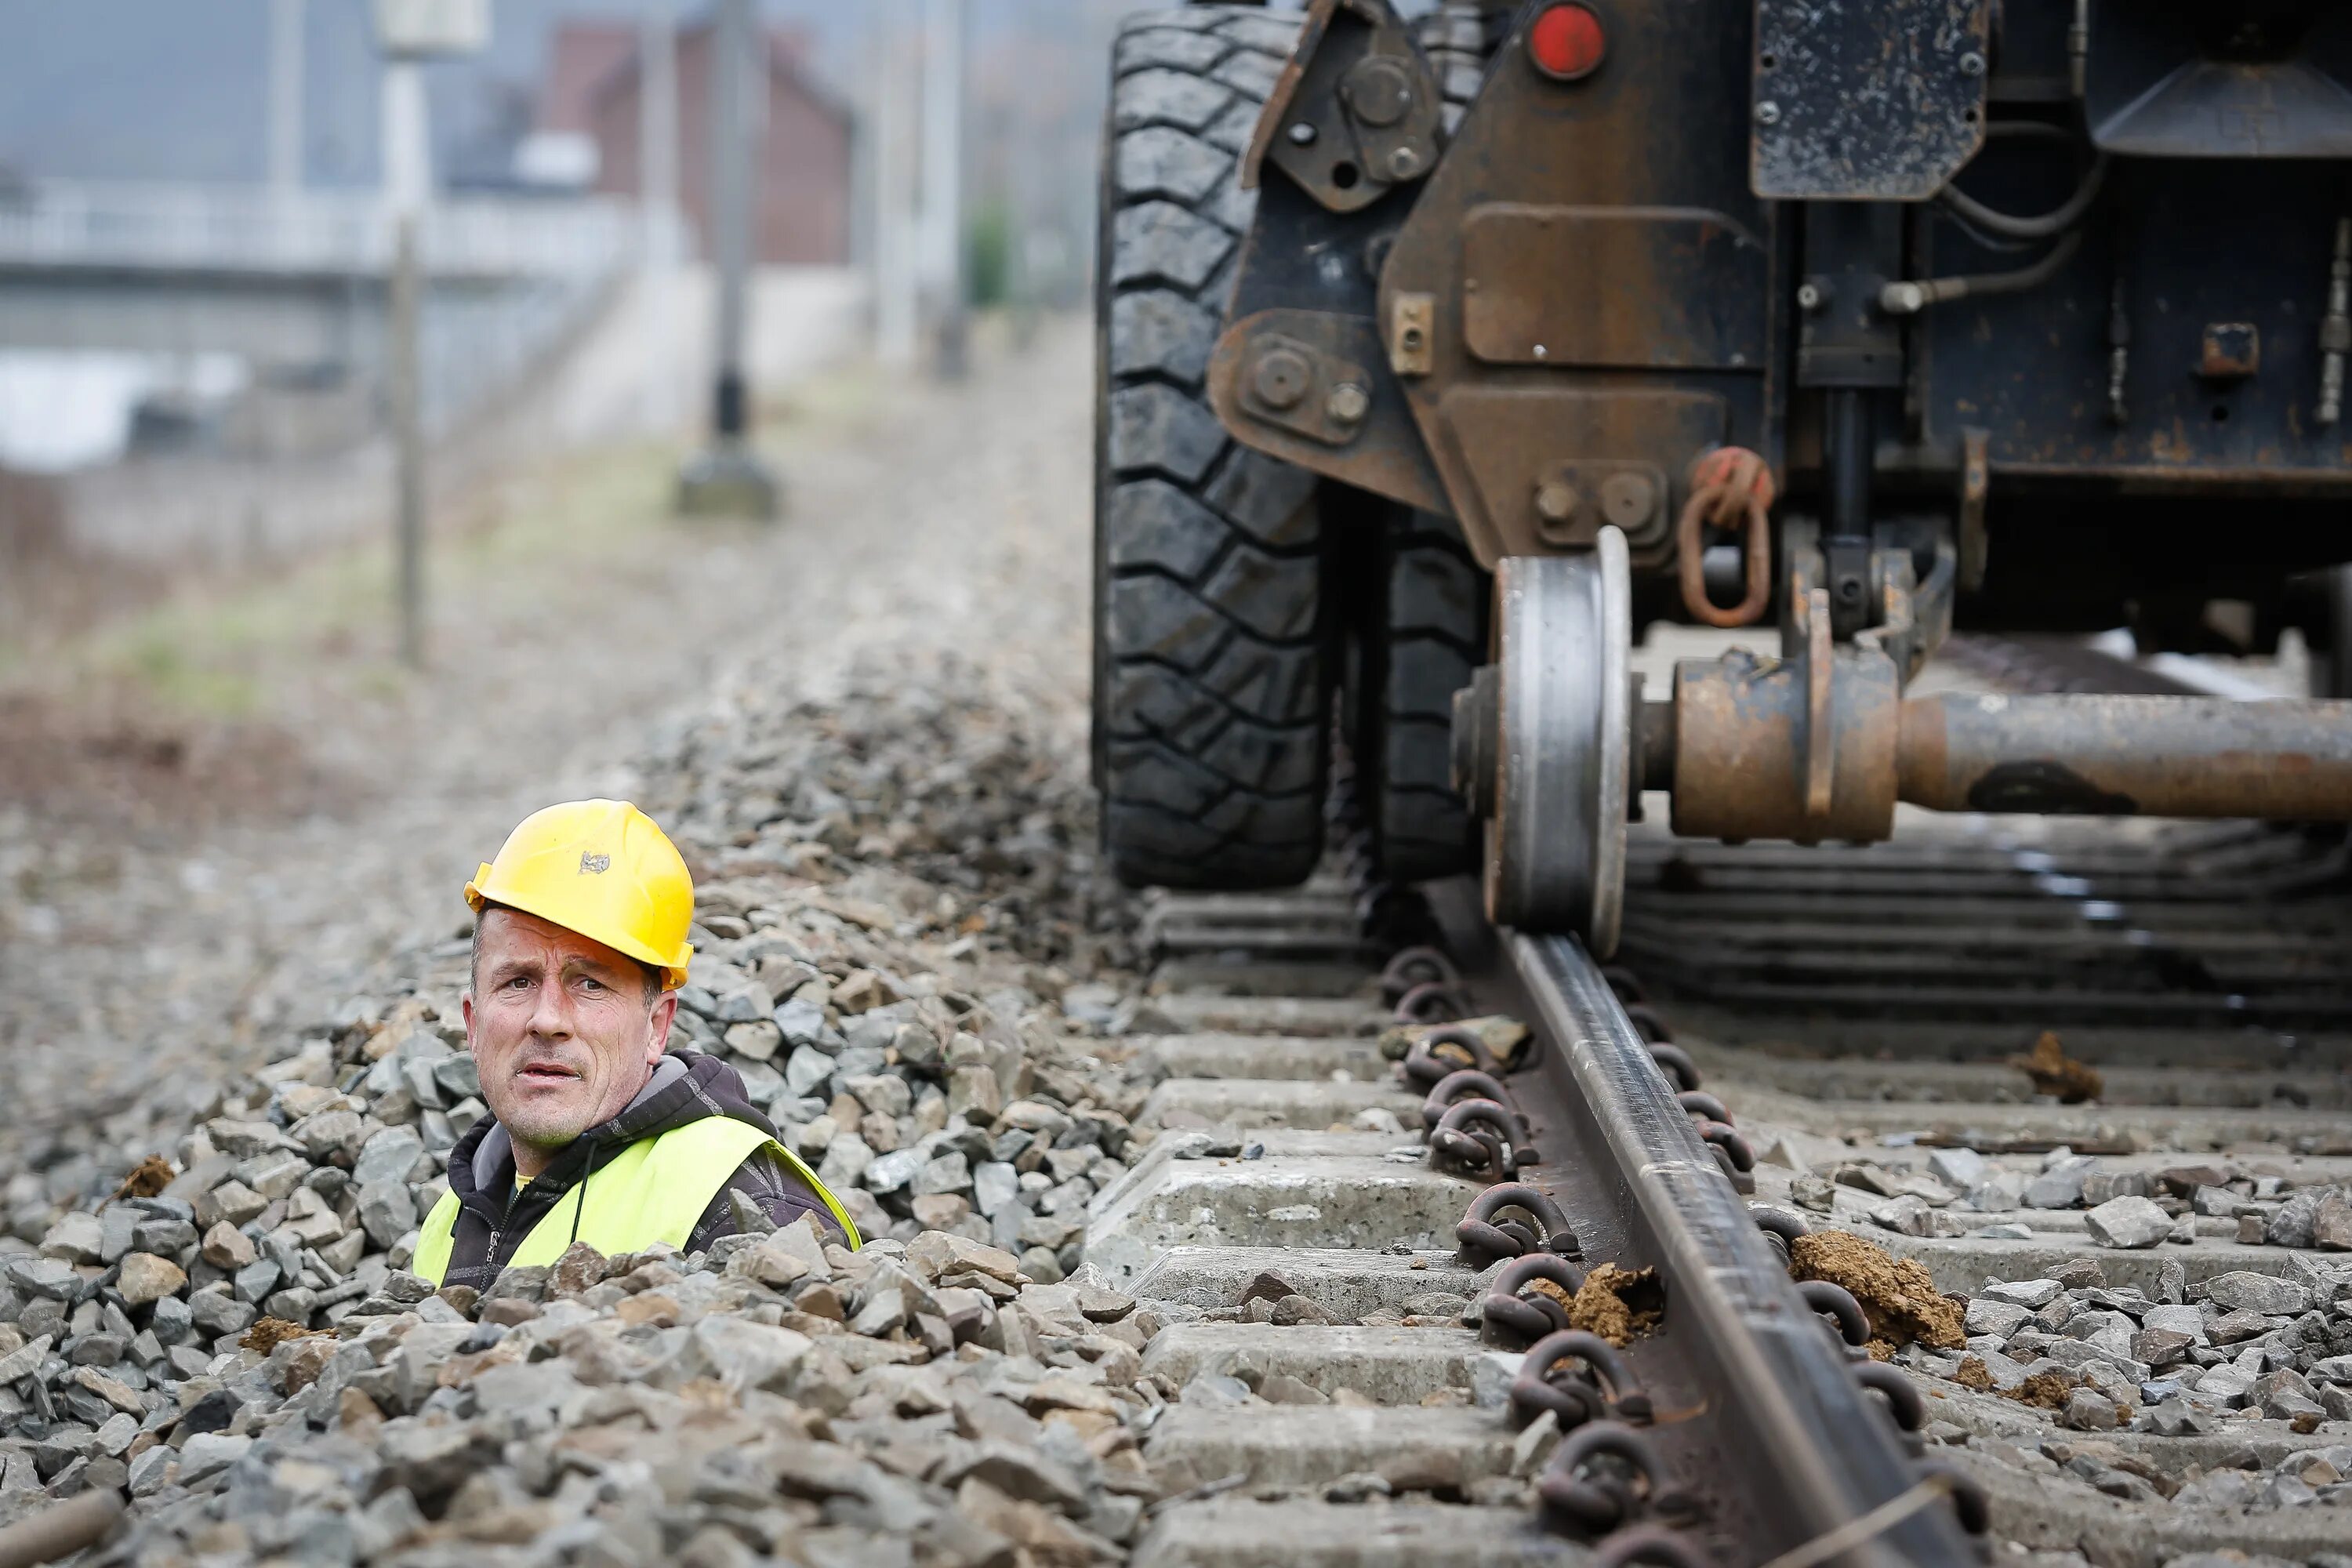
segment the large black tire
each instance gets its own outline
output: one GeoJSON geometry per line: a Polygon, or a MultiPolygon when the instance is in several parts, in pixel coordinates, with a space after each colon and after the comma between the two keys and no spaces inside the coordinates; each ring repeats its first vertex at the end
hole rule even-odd
{"type": "Polygon", "coordinates": [[[2316,574],[2316,596],[2319,602],[2315,626],[2305,633],[2309,654],[2309,692],[2312,697],[2325,699],[2352,698],[2352,565],[2339,565],[2316,574]]]}
{"type": "Polygon", "coordinates": [[[1451,782],[1451,716],[1453,693],[1469,684],[1474,669],[1485,661],[1491,580],[1470,552],[1456,522],[1440,515],[1398,507],[1391,510],[1372,614],[1359,634],[1364,640],[1357,740],[1358,784],[1381,876],[1393,883],[1428,880],[1468,871],[1479,862],[1475,823],[1451,782]]]}
{"type": "Polygon", "coordinates": [[[1202,383],[1255,198],[1237,186],[1237,162],[1296,33],[1296,21],[1246,6],[1202,5],[1143,14],[1123,24],[1117,46],[1106,158],[1097,289],[1098,309],[1094,761],[1108,859],[1123,882],[1234,890],[1294,885],[1310,875],[1320,855],[1336,624],[1322,595],[1323,541],[1315,476],[1241,447],[1223,430],[1202,383]]]}

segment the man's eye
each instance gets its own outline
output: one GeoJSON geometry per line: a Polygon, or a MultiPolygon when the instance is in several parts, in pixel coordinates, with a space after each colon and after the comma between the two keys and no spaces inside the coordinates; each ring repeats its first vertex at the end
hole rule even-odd
{"type": "Polygon", "coordinates": [[[599,992],[604,989],[603,983],[591,976],[583,976],[581,983],[583,988],[591,992],[599,992]]]}
{"type": "Polygon", "coordinates": [[[504,988],[513,990],[527,987],[531,984],[530,977],[519,975],[510,978],[505,984],[504,988]]]}

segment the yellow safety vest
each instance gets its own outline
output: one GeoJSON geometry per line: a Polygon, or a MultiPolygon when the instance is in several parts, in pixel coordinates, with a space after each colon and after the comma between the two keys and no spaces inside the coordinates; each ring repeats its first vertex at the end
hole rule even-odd
{"type": "MultiPolygon", "coordinates": [[[[737,1168],[762,1146],[773,1149],[820,1196],[855,1251],[863,1242],[845,1210],[801,1158],[751,1123],[715,1115],[630,1145],[595,1169],[590,1181],[575,1184],[532,1229],[507,1263],[508,1268],[552,1265],[575,1237],[609,1256],[638,1252],[660,1241],[683,1249],[699,1219],[737,1168]]],[[[439,1287],[452,1256],[459,1201],[453,1191],[443,1194],[422,1226],[411,1271],[439,1287]]]]}

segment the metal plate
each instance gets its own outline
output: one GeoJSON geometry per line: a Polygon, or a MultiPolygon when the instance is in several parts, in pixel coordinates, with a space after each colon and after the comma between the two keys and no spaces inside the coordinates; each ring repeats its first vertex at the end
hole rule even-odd
{"type": "Polygon", "coordinates": [[[1464,220],[1463,314],[1465,342],[1472,354],[1489,363],[1657,369],[1744,369],[1761,364],[1765,352],[1765,314],[1755,307],[1769,284],[1769,259],[1758,239],[1724,213],[1689,209],[1634,207],[1558,207],[1492,203],[1474,209],[1464,220]]]}
{"type": "Polygon", "coordinates": [[[1974,156],[1981,144],[1989,68],[1987,0],[1874,0],[1866,5],[1822,5],[1816,0],[1757,0],[1751,181],[1757,195],[1782,199],[1920,201],[1929,197],[1974,156]]]}
{"type": "Polygon", "coordinates": [[[1571,556],[1511,557],[1501,563],[1496,575],[1499,694],[1497,795],[1486,826],[1486,901],[1490,920],[1522,930],[1573,932],[1604,958],[1615,949],[1622,915],[1631,742],[1630,572],[1622,533],[1606,527],[1594,551],[1571,556]]]}

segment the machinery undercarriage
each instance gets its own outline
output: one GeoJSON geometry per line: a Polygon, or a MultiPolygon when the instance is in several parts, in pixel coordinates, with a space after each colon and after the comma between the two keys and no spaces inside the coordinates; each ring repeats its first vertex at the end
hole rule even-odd
{"type": "MultiPolygon", "coordinates": [[[[2345,357],[2352,341],[2352,16],[2320,3],[1906,0],[1835,9],[1782,0],[1455,4],[1408,23],[1384,0],[1316,0],[1235,151],[1234,184],[1257,197],[1225,270],[1223,324],[1194,375],[1221,427],[1250,453],[1320,478],[1322,591],[1391,512],[1450,520],[1493,584],[1490,663],[1455,678],[1450,773],[1479,818],[1490,914],[1613,946],[1625,819],[1644,789],[1670,792],[1677,833],[1818,842],[1885,837],[1898,800],[1946,810],[2334,819],[2352,816],[2352,708],[2149,697],[1906,698],[1908,681],[1953,628],[2136,632],[2145,648],[2265,650],[2289,624],[2332,649],[2352,511],[2352,451],[2341,426],[2345,357]],[[1757,648],[1679,667],[1668,692],[1638,691],[1626,650],[1655,619],[1759,629],[1757,648]]],[[[1122,744],[1182,742],[1116,689],[1097,702],[1097,760],[1122,871],[1182,880],[1121,857],[1122,744]]],[[[1158,128],[1137,66],[1122,58],[1115,158],[1158,128]]],[[[1117,595],[1150,568],[1123,567],[1115,517],[1106,552],[1108,666],[1126,659],[1117,595]]],[[[1312,607],[1289,642],[1349,636],[1349,616],[1312,607]]],[[[1205,839],[1194,885],[1235,878],[1205,839]]],[[[1132,473],[1111,430],[1106,483],[1132,473]]]]}

